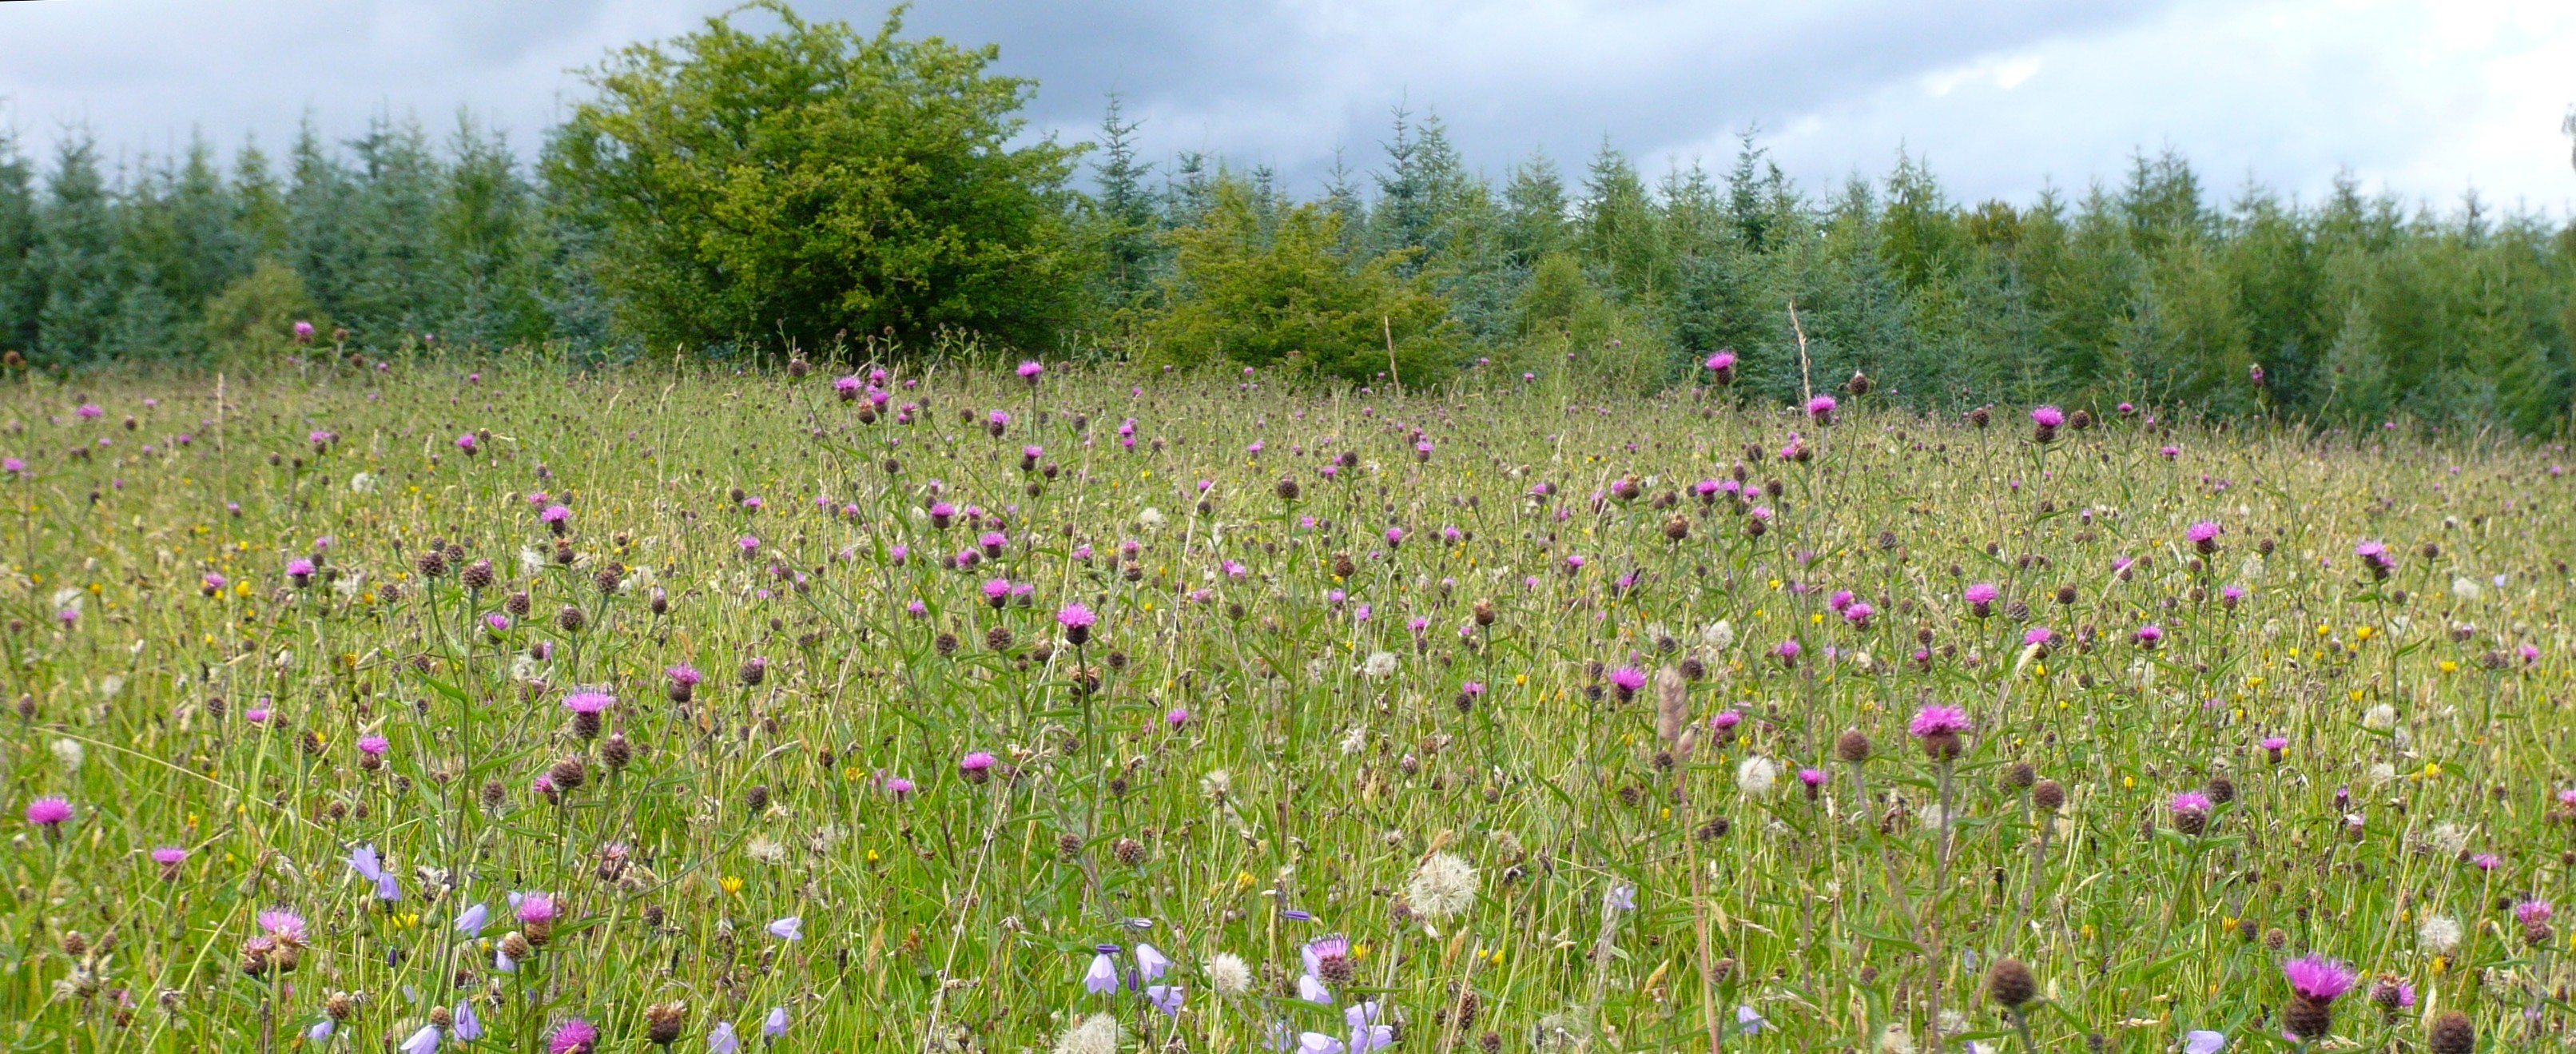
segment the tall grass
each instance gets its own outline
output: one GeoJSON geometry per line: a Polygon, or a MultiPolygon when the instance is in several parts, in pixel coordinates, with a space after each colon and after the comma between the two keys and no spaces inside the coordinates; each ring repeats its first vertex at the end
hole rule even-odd
{"type": "Polygon", "coordinates": [[[312,364],[256,377],[21,378],[0,397],[14,469],[0,486],[7,692],[0,1038],[16,1050],[558,1049],[641,1050],[764,1043],[782,1050],[1418,1050],[2129,1050],[2286,1048],[2287,961],[2314,952],[2362,971],[2321,1045],[2419,1050],[2438,1014],[2463,1010],[2492,1049],[2528,1049],[2564,1036],[2563,941],[2527,905],[2567,894],[2568,493],[2549,449],[2461,440],[2198,430],[2136,412],[2035,439],[2023,408],[1997,408],[1984,428],[1844,400],[1830,423],[1735,404],[1723,388],[1600,403],[1559,382],[1399,392],[1281,390],[1262,378],[957,369],[835,380],[671,368],[579,373],[530,359],[464,367],[312,364]],[[1965,712],[1954,759],[1937,720],[1909,735],[1931,705],[1965,712]],[[2031,971],[2023,994],[1987,976],[2006,958],[2031,971]],[[615,697],[593,717],[566,707],[581,692],[615,697]],[[2385,542],[2384,580],[2355,552],[2385,542]]]}

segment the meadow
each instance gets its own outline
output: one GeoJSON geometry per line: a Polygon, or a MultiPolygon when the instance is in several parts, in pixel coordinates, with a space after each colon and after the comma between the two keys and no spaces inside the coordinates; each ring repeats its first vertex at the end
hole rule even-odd
{"type": "Polygon", "coordinates": [[[542,358],[343,360],[320,354],[250,375],[17,373],[0,392],[0,597],[5,595],[0,1045],[22,1051],[1253,1051],[2523,1051],[2566,1043],[2566,945],[2550,917],[2576,859],[2576,774],[2567,770],[2571,508],[2558,448],[2520,440],[2159,419],[2159,408],[1996,406],[1961,417],[1886,406],[1859,381],[1803,408],[1739,400],[1716,373],[1654,398],[1603,397],[1574,377],[1468,376],[1433,390],[1312,388],[1283,377],[1011,364],[750,370],[682,362],[587,371],[542,358]]]}

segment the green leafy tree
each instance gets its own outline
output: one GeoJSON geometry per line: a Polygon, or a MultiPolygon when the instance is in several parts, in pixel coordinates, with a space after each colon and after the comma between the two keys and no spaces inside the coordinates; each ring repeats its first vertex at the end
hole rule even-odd
{"type": "Polygon", "coordinates": [[[1200,224],[1173,232],[1175,267],[1164,292],[1166,306],[1147,328],[1152,358],[1184,364],[1222,362],[1285,368],[1316,376],[1364,383],[1392,371],[1405,384],[1429,383],[1445,376],[1457,359],[1456,329],[1441,298],[1397,272],[1403,254],[1388,254],[1357,262],[1343,255],[1342,219],[1327,207],[1310,203],[1284,208],[1273,229],[1265,233],[1248,188],[1236,179],[1214,180],[1209,210],[1200,224]]]}
{"type": "Polygon", "coordinates": [[[543,174],[575,221],[601,231],[590,259],[624,329],[650,342],[718,345],[776,337],[811,347],[846,329],[924,339],[944,329],[972,330],[1024,346],[1051,342],[1070,309],[1080,269],[1067,253],[1068,179],[1076,151],[1047,138],[1015,147],[1031,82],[987,73],[998,51],[901,38],[900,8],[871,38],[840,22],[808,23],[781,3],[761,0],[671,42],[629,46],[586,74],[596,96],[577,105],[544,153],[543,174]],[[756,35],[734,24],[750,10],[778,21],[780,29],[756,35]]]}

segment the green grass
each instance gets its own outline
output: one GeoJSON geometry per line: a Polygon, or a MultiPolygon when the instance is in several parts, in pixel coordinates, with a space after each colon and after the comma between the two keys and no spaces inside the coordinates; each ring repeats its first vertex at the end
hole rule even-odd
{"type": "Polygon", "coordinates": [[[862,424],[825,377],[570,370],[517,359],[481,368],[295,369],[252,380],[123,376],[8,385],[0,445],[30,468],[0,485],[9,716],[0,727],[8,901],[0,909],[0,1040],[9,1050],[304,1050],[334,992],[353,1008],[329,1044],[382,1051],[464,1001],[486,1031],[441,1049],[534,1051],[569,1017],[597,1023],[600,1051],[648,1051],[647,1006],[684,1001],[676,1050],[700,1051],[719,1020],[755,1047],[771,1007],[790,1019],[777,1050],[1050,1050],[1080,1015],[1115,1014],[1127,1049],[1260,1050],[1275,1023],[1347,1041],[1342,1007],[1375,998],[1403,1050],[1863,1050],[1896,1042],[2015,1048],[2014,1023],[1982,991],[1991,962],[2018,957],[2039,983],[2025,1020],[2039,1049],[2167,1051],[2206,1028],[2238,1050],[2282,1049],[2283,960],[2315,951],[2364,972],[2333,1015],[2335,1043],[2420,1050],[2433,1013],[2465,1010],[2489,1049],[2530,1049],[2564,1035],[2563,939],[2528,941],[2511,903],[2567,896],[2569,493],[2546,448],[2455,440],[2157,428],[2137,414],[2036,444],[2020,407],[1983,429],[1847,403],[1830,427],[1707,394],[1596,404],[1567,379],[1405,397],[1056,370],[1032,388],[1001,370],[899,373],[891,404],[924,403],[919,422],[862,424]],[[1165,952],[1185,1010],[1083,990],[1095,944],[1165,952]],[[559,894],[552,939],[512,974],[494,970],[514,890],[559,894]],[[1302,944],[1335,933],[1354,945],[1334,1008],[1295,1000],[1302,944]],[[1473,902],[1435,922],[1410,887],[1435,852],[1473,865],[1473,902]],[[1927,702],[1963,707],[1975,725],[1956,763],[1938,764],[1905,728],[1927,702]],[[932,501],[989,509],[1008,547],[974,569],[940,566],[986,527],[932,525],[932,501]],[[265,908],[308,920],[293,967],[242,968],[265,908]],[[1741,463],[1769,521],[1689,492],[1741,463]],[[2202,835],[2181,833],[2169,799],[2232,784],[2202,835]],[[401,896],[388,904],[346,861],[361,842],[379,848],[401,896]],[[562,701],[585,686],[617,696],[590,739],[562,701]],[[2366,1001],[2377,973],[2411,982],[2420,1002],[2392,1015],[2366,1001]],[[1206,966],[1221,953],[1249,962],[1249,991],[1216,992],[1206,966]],[[1077,601],[1099,614],[1089,642],[1070,646],[1056,609],[1077,601]],[[67,796],[72,819],[43,828],[18,813],[39,796],[67,796]],[[2020,767],[2065,789],[2062,811],[2035,807],[2020,767]],[[2436,913],[2465,933],[2445,956],[2418,936],[2436,913]],[[583,782],[551,800],[533,784],[570,760],[583,782]],[[689,702],[671,701],[665,667],[706,671],[689,702]],[[2398,557],[2383,583],[2354,554],[2369,538],[2398,557]],[[570,508],[560,554],[532,492],[570,508]],[[1027,603],[985,604],[992,577],[1032,586],[1027,603]],[[1875,607],[1864,627],[1827,608],[1840,589],[1875,607]],[[1864,765],[1834,759],[1844,729],[1875,741],[1864,765]],[[1973,581],[2001,587],[1990,618],[1960,599],[1973,581]],[[2213,556],[2184,541],[2198,520],[2224,525],[2213,556]],[[441,540],[464,554],[433,578],[418,563],[441,540]],[[968,751],[998,755],[987,783],[960,774],[968,751]],[[475,903],[495,916],[478,936],[453,925],[475,903]],[[1812,459],[1762,458],[1798,431],[1812,459]],[[481,559],[497,580],[469,591],[458,569],[481,559]],[[147,852],[186,848],[169,878],[147,852]],[[1638,498],[1593,497],[1631,475],[1638,498]]]}

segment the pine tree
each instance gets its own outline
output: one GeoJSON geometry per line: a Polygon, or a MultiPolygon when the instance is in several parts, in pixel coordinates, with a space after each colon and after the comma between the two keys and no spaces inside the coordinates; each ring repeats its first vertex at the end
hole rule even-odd
{"type": "Polygon", "coordinates": [[[115,261],[117,223],[109,188],[98,163],[94,141],[85,129],[76,129],[60,142],[38,225],[39,239],[33,259],[46,293],[39,315],[38,349],[53,364],[90,362],[102,352],[119,311],[121,289],[115,261]]]}
{"type": "Polygon", "coordinates": [[[1152,196],[1145,186],[1154,165],[1138,159],[1134,137],[1142,123],[1123,118],[1123,99],[1113,92],[1100,130],[1103,138],[1101,159],[1094,167],[1097,190],[1093,198],[1091,248],[1101,259],[1103,295],[1111,311],[1124,310],[1139,306],[1154,287],[1162,267],[1162,248],[1157,236],[1158,220],[1152,196]]]}
{"type": "Polygon", "coordinates": [[[37,191],[33,166],[20,151],[14,132],[0,125],[0,351],[26,351],[37,347],[41,313],[46,298],[42,274],[34,258],[39,242],[37,191]]]}

